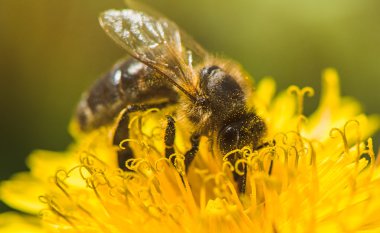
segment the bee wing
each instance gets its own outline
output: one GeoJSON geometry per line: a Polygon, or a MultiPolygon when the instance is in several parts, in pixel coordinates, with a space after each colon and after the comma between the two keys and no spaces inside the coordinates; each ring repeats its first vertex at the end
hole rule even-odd
{"type": "MultiPolygon", "coordinates": [[[[177,30],[180,30],[181,39],[182,45],[186,48],[188,52],[191,52],[191,58],[189,55],[188,59],[192,59],[194,64],[195,63],[202,62],[208,54],[206,50],[195,41],[194,39],[181,29],[177,28],[177,30]]],[[[166,18],[162,14],[150,6],[144,3],[140,0],[124,0],[129,9],[132,9],[136,11],[144,12],[151,16],[155,18],[166,18]]]]}
{"type": "Polygon", "coordinates": [[[195,100],[195,96],[197,92],[194,79],[195,75],[192,65],[194,58],[199,57],[206,56],[206,52],[181,31],[176,24],[162,17],[155,18],[138,11],[128,9],[124,10],[109,10],[100,15],[100,24],[110,37],[116,41],[120,45],[133,57],[150,67],[156,70],[160,75],[178,88],[191,99],[195,100]],[[185,37],[187,41],[184,44],[181,39],[181,35],[185,37]]]}

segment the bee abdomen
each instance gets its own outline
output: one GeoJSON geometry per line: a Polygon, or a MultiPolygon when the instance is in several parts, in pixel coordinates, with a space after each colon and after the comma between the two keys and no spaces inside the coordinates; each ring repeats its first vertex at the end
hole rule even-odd
{"type": "Polygon", "coordinates": [[[86,131],[96,128],[100,126],[105,125],[111,122],[114,117],[121,111],[123,104],[120,91],[118,91],[118,85],[112,82],[113,78],[117,72],[120,72],[120,69],[114,69],[108,73],[104,76],[96,81],[87,92],[83,93],[80,101],[77,108],[76,113],[76,117],[80,126],[81,130],[86,131]]]}
{"type": "Polygon", "coordinates": [[[157,73],[142,63],[134,59],[126,59],[116,64],[112,70],[104,76],[96,81],[91,88],[87,92],[83,94],[81,99],[77,108],[76,117],[82,131],[88,131],[110,123],[113,121],[120,111],[128,105],[138,104],[148,102],[153,102],[159,99],[165,99],[173,102],[178,99],[178,93],[174,90],[172,86],[167,83],[161,78],[157,77],[157,73]]]}

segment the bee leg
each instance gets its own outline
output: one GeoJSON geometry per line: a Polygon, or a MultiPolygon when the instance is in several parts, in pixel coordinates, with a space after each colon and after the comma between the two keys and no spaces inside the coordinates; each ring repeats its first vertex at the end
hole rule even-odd
{"type": "MultiPolygon", "coordinates": [[[[176,133],[175,124],[175,120],[170,116],[166,116],[167,118],[167,126],[165,131],[165,135],[164,139],[165,143],[165,157],[170,160],[174,167],[176,166],[175,161],[175,156],[171,156],[175,153],[174,147],[175,133],[176,133]]],[[[181,180],[184,186],[185,186],[185,182],[183,176],[183,174],[179,173],[181,180]]]]}
{"type": "Polygon", "coordinates": [[[192,145],[191,149],[186,152],[185,155],[185,162],[184,160],[186,172],[187,174],[190,165],[195,157],[195,156],[199,149],[200,137],[201,136],[197,134],[193,134],[191,137],[191,145],[192,145]]]}
{"type": "Polygon", "coordinates": [[[175,127],[175,120],[170,116],[166,116],[167,118],[167,127],[166,127],[164,139],[165,143],[165,157],[171,161],[174,166],[175,164],[175,158],[174,156],[170,157],[175,153],[174,148],[174,143],[176,130],[175,127]]]}
{"type": "MultiPolygon", "coordinates": [[[[122,114],[115,131],[113,139],[113,145],[119,146],[122,141],[129,138],[129,131],[128,127],[130,119],[128,114],[138,111],[143,111],[152,108],[163,108],[170,104],[170,102],[161,102],[163,103],[151,104],[142,104],[130,105],[125,108],[122,114]]],[[[131,148],[128,143],[123,144],[124,149],[120,148],[117,152],[118,160],[118,167],[125,171],[129,171],[125,163],[130,159],[134,158],[134,154],[131,148]]]]}
{"type": "MultiPolygon", "coordinates": [[[[174,148],[175,132],[176,131],[175,126],[175,121],[171,116],[167,116],[167,126],[165,132],[165,154],[166,158],[171,160],[171,161],[174,166],[175,159],[174,157],[170,158],[175,152],[174,148]]],[[[191,145],[192,145],[191,149],[186,152],[184,158],[185,156],[185,160],[184,160],[186,172],[188,171],[189,166],[193,160],[199,148],[200,136],[197,134],[193,134],[191,137],[191,145]]]]}
{"type": "Polygon", "coordinates": [[[247,171],[247,166],[245,164],[241,164],[242,167],[238,169],[243,173],[241,175],[235,172],[234,173],[233,175],[236,182],[237,182],[238,192],[241,193],[245,193],[246,189],[246,185],[247,171]]]}
{"type": "MultiPolygon", "coordinates": [[[[129,121],[130,119],[128,115],[129,113],[126,109],[122,114],[122,115],[119,121],[116,129],[115,132],[113,140],[113,145],[118,146],[119,146],[122,141],[128,138],[129,138],[129,131],[128,127],[129,121]]],[[[117,152],[118,160],[118,167],[124,170],[125,171],[129,171],[129,169],[127,169],[126,164],[125,164],[128,159],[130,159],[134,158],[133,152],[131,148],[127,142],[125,146],[124,144],[124,149],[120,148],[117,152]]]]}
{"type": "Polygon", "coordinates": [[[235,169],[233,172],[233,177],[235,181],[237,184],[237,191],[240,193],[245,193],[246,189],[246,182],[247,172],[247,168],[246,164],[242,163],[239,164],[237,168],[235,164],[241,156],[240,157],[239,153],[235,153],[229,157],[229,162],[236,167],[234,168],[239,170],[239,174],[235,169]]]}
{"type": "MultiPolygon", "coordinates": [[[[246,189],[247,169],[247,165],[243,163],[239,164],[238,168],[240,172],[238,174],[235,170],[233,173],[234,180],[237,182],[237,188],[239,193],[245,193],[246,189]]],[[[266,142],[262,144],[255,148],[255,150],[259,150],[272,145],[275,145],[275,141],[271,141],[273,142],[266,142]]],[[[236,153],[235,152],[235,156],[231,156],[235,159],[232,159],[231,163],[235,165],[235,164],[237,160],[240,156],[236,153]]],[[[273,161],[271,161],[270,167],[268,173],[271,174],[273,165],[273,161]]]]}
{"type": "MultiPolygon", "coordinates": [[[[171,162],[175,167],[175,156],[171,156],[175,153],[174,147],[174,143],[176,130],[175,125],[175,121],[171,116],[167,116],[167,126],[165,132],[165,156],[168,160],[169,158],[171,162]]],[[[199,149],[200,136],[197,134],[193,134],[191,137],[191,142],[192,146],[191,149],[186,152],[184,161],[186,174],[187,172],[189,167],[199,149]]],[[[182,183],[185,184],[182,173],[181,176],[182,183]]]]}

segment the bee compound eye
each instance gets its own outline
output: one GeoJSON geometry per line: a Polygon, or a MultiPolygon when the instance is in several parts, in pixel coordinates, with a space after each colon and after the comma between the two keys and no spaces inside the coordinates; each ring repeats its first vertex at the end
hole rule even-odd
{"type": "Polygon", "coordinates": [[[221,130],[219,134],[219,144],[220,148],[223,153],[226,153],[236,148],[239,142],[239,129],[233,126],[227,126],[221,130]]]}

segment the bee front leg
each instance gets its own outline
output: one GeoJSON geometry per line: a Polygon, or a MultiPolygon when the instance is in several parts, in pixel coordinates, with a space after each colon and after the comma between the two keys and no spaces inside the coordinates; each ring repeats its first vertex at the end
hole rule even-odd
{"type": "MultiPolygon", "coordinates": [[[[246,189],[247,168],[246,164],[242,163],[240,163],[237,168],[238,170],[239,168],[239,173],[234,170],[233,173],[233,177],[235,181],[237,184],[237,191],[240,193],[245,193],[246,189]]],[[[239,153],[235,153],[231,155],[228,160],[235,168],[236,170],[236,163],[241,156],[240,155],[239,153]]]]}
{"type": "MultiPolygon", "coordinates": [[[[169,159],[172,163],[174,165],[175,161],[175,157],[171,157],[175,152],[174,147],[174,143],[176,130],[175,125],[175,121],[171,116],[167,116],[167,126],[165,132],[165,157],[169,159]]],[[[191,143],[192,147],[185,154],[185,160],[184,160],[186,172],[187,173],[189,167],[199,149],[199,146],[200,138],[199,134],[193,134],[190,139],[191,139],[191,143]]]]}
{"type": "Polygon", "coordinates": [[[238,169],[240,169],[242,173],[243,174],[238,174],[238,173],[234,171],[233,173],[234,179],[237,183],[237,189],[239,193],[245,193],[246,189],[246,185],[247,171],[247,166],[245,164],[241,164],[242,167],[238,169]]]}
{"type": "MultiPolygon", "coordinates": [[[[169,105],[172,102],[161,102],[163,103],[151,104],[142,104],[130,105],[125,108],[122,113],[116,128],[113,139],[113,145],[119,146],[122,141],[126,139],[130,138],[128,126],[130,121],[129,114],[138,111],[143,111],[147,110],[151,108],[157,108],[161,109],[169,105]]],[[[118,159],[118,167],[126,171],[130,171],[126,166],[126,162],[130,159],[134,158],[134,154],[131,147],[130,147],[129,143],[125,143],[124,150],[120,148],[117,152],[118,159]]]]}
{"type": "Polygon", "coordinates": [[[185,166],[186,172],[187,174],[190,165],[195,157],[195,156],[199,149],[200,137],[200,135],[198,134],[193,134],[191,137],[191,145],[192,145],[191,149],[186,152],[185,155],[185,166]]]}
{"type": "Polygon", "coordinates": [[[165,157],[170,160],[173,165],[175,165],[175,156],[171,157],[175,152],[174,147],[175,133],[176,135],[175,120],[170,116],[166,116],[167,118],[167,127],[166,127],[164,139],[165,143],[165,157]]]}
{"type": "MultiPolygon", "coordinates": [[[[235,170],[233,173],[233,177],[234,179],[237,183],[237,189],[239,193],[245,193],[246,189],[247,169],[247,165],[243,163],[242,163],[240,164],[239,164],[237,170],[238,168],[240,172],[238,174],[235,170]]],[[[272,145],[275,145],[275,141],[271,142],[266,142],[262,144],[255,148],[255,150],[259,150],[272,145]]],[[[235,164],[240,157],[239,153],[235,153],[234,156],[230,156],[234,159],[232,159],[230,161],[235,167],[235,164]]],[[[268,173],[270,176],[272,169],[273,165],[273,161],[271,161],[270,167],[268,173]]]]}
{"type": "MultiPolygon", "coordinates": [[[[175,121],[171,116],[167,116],[167,126],[165,132],[165,156],[168,160],[169,158],[171,162],[175,167],[175,158],[176,157],[172,156],[175,152],[174,147],[174,143],[176,130],[175,125],[175,121]]],[[[185,158],[184,160],[185,170],[187,174],[190,165],[199,149],[200,138],[200,134],[193,134],[191,137],[191,143],[192,147],[185,153],[185,158]]],[[[184,184],[184,181],[182,175],[181,176],[182,181],[184,184]]]]}

